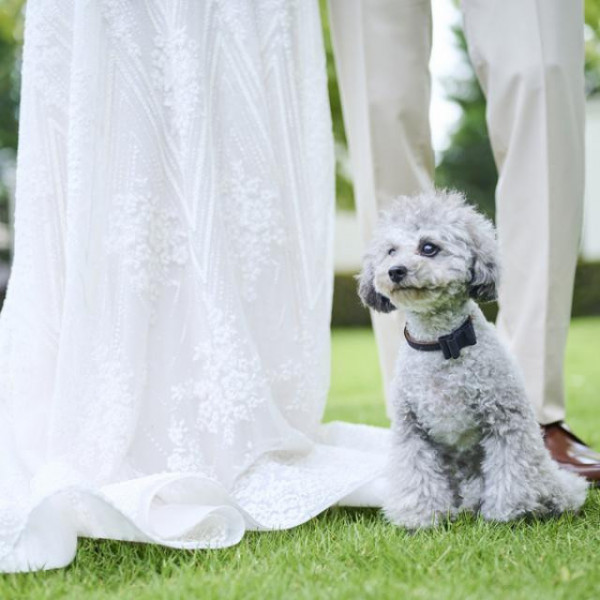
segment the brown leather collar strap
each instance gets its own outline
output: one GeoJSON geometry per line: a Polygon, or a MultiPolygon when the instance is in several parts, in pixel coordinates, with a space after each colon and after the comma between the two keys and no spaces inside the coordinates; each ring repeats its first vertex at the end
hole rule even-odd
{"type": "Polygon", "coordinates": [[[477,341],[471,317],[469,316],[461,326],[449,334],[439,337],[437,342],[419,342],[411,337],[405,325],[404,334],[407,342],[411,348],[421,351],[442,351],[445,359],[457,359],[460,355],[460,350],[467,346],[475,345],[477,341]]]}

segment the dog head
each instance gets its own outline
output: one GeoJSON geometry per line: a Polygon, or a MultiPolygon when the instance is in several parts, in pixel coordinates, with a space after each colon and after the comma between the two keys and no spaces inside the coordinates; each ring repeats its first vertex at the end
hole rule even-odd
{"type": "Polygon", "coordinates": [[[466,202],[463,195],[454,191],[433,191],[414,196],[397,198],[389,210],[382,213],[372,241],[364,258],[363,269],[359,277],[359,294],[364,304],[380,312],[390,312],[400,305],[412,311],[427,312],[441,306],[458,297],[471,297],[483,302],[494,300],[499,272],[495,231],[491,222],[466,202]]]}

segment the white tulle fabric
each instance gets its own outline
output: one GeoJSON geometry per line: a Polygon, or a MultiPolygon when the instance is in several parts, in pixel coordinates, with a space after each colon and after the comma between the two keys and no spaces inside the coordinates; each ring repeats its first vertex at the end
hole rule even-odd
{"type": "Polygon", "coordinates": [[[181,548],[223,547],[237,543],[247,529],[278,529],[299,525],[334,503],[376,504],[387,439],[386,431],[360,426],[320,423],[328,389],[330,308],[332,289],[333,158],[323,50],[317,0],[29,0],[27,7],[17,191],[15,261],[5,306],[0,317],[0,571],[18,571],[66,566],[74,557],[78,536],[150,542],[181,548]]]}

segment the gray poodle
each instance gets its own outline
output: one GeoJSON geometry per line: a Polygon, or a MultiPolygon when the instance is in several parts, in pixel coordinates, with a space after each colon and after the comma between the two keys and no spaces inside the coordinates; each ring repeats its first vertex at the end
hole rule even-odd
{"type": "Polygon", "coordinates": [[[487,322],[475,301],[494,300],[498,274],[497,249],[494,228],[490,222],[466,203],[463,196],[456,192],[437,191],[397,199],[389,211],[383,213],[365,258],[358,289],[363,303],[378,311],[389,312],[400,306],[406,311],[405,343],[400,350],[393,387],[393,447],[390,462],[388,496],[384,504],[385,513],[391,522],[413,529],[432,525],[463,510],[480,511],[484,518],[503,522],[526,515],[543,516],[581,508],[586,496],[587,482],[575,474],[560,469],[548,454],[516,364],[498,338],[494,326],[487,322]]]}

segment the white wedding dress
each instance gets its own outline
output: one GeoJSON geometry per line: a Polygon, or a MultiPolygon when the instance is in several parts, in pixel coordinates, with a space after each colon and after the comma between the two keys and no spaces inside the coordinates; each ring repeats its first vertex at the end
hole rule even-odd
{"type": "Polygon", "coordinates": [[[318,3],[314,0],[30,0],[27,5],[17,186],[15,260],[5,305],[0,317],[0,572],[62,567],[73,559],[78,536],[150,542],[178,548],[222,547],[238,543],[246,529],[278,529],[299,525],[335,503],[378,504],[377,485],[384,466],[387,431],[364,426],[320,423],[328,390],[334,194],[334,161],[318,3]]]}

